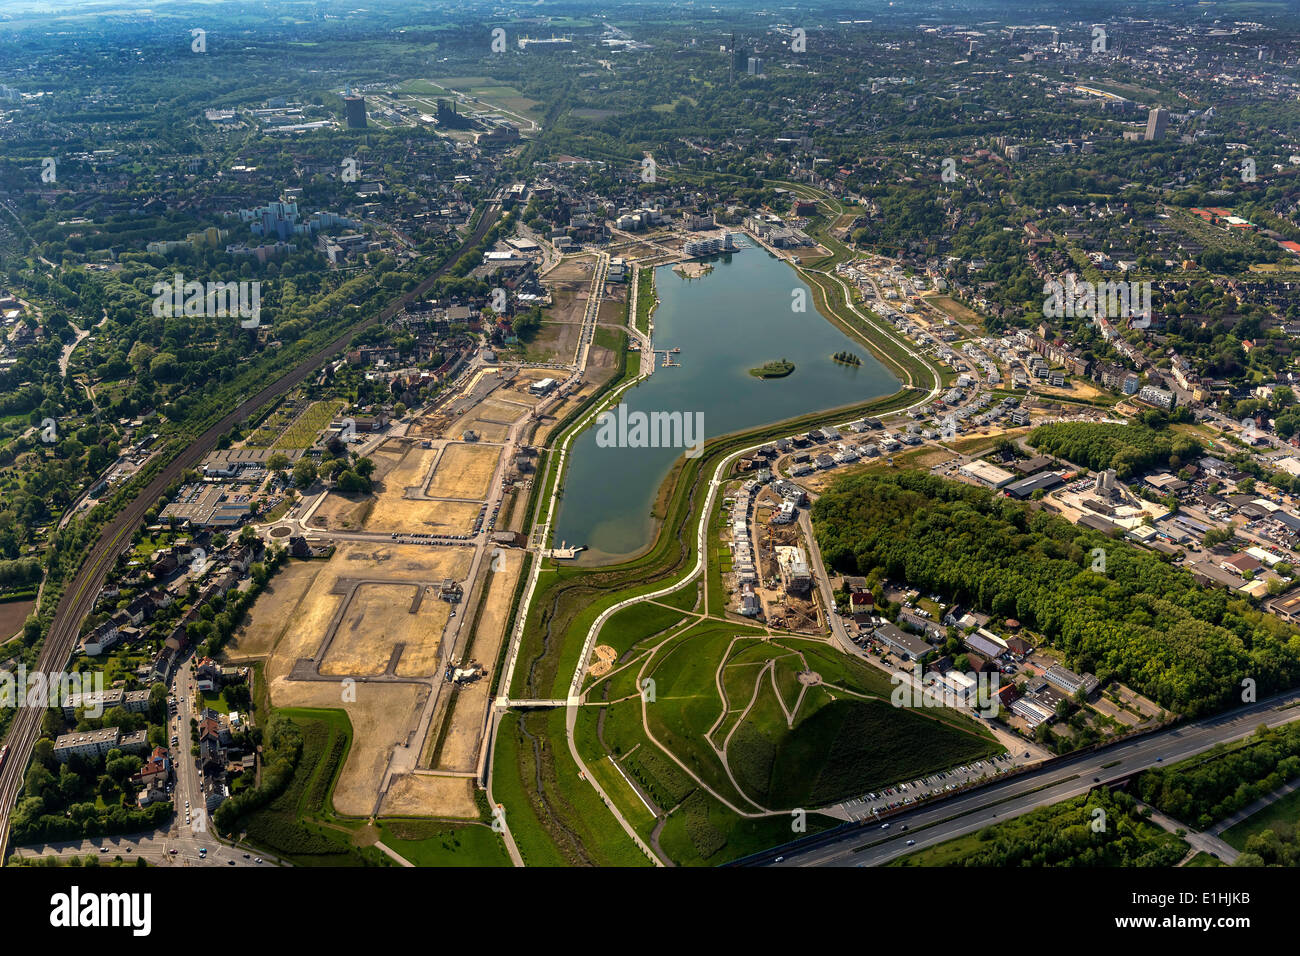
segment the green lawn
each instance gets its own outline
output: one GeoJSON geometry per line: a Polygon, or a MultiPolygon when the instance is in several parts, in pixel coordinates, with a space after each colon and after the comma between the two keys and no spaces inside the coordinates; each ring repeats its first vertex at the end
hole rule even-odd
{"type": "Polygon", "coordinates": [[[1300,789],[1278,800],[1244,820],[1224,831],[1220,836],[1224,841],[1239,851],[1243,851],[1248,837],[1265,830],[1276,829],[1281,825],[1294,827],[1300,824],[1300,789]]]}
{"type": "Polygon", "coordinates": [[[478,823],[452,823],[431,820],[387,818],[378,821],[381,842],[416,866],[441,867],[503,867],[512,865],[502,840],[488,825],[478,823]]]}
{"type": "Polygon", "coordinates": [[[620,655],[644,639],[668,630],[686,619],[680,611],[648,603],[638,603],[611,615],[597,637],[597,643],[612,646],[620,655]]]}

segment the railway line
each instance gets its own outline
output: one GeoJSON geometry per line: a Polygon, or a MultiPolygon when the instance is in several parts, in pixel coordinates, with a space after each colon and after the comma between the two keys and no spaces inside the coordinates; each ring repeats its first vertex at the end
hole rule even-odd
{"type": "MultiPolygon", "coordinates": [[[[62,597],[37,659],[36,671],[54,674],[67,668],[83,620],[90,613],[105,578],[147,510],[183,472],[197,465],[230,429],[266,403],[287,393],[319,370],[331,358],[344,350],[358,333],[391,317],[410,302],[418,299],[449,271],[463,253],[480,243],[501,213],[499,194],[485,208],[473,232],[441,266],[413,290],[393,301],[376,315],[349,329],[284,375],[233,409],[183,450],[128,503],[103,531],[62,597]]],[[[0,862],[7,855],[10,817],[19,794],[30,754],[39,732],[44,710],[19,706],[5,741],[5,759],[0,766],[0,862]]]]}

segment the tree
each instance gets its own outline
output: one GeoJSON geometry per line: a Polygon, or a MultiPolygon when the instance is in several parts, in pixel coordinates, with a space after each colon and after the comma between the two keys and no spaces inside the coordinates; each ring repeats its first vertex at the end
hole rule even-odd
{"type": "Polygon", "coordinates": [[[317,480],[317,467],[309,458],[302,458],[293,466],[293,484],[300,489],[305,489],[309,487],[317,480]]]}

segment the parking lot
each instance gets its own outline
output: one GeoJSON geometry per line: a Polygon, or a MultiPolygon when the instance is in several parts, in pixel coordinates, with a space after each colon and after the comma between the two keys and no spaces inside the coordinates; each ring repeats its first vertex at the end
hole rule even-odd
{"type": "Polygon", "coordinates": [[[856,799],[841,803],[840,807],[856,822],[952,792],[977,782],[1003,774],[1014,768],[1016,764],[1011,754],[1004,753],[1000,755],[936,773],[924,778],[899,783],[878,792],[867,793],[856,799]]]}

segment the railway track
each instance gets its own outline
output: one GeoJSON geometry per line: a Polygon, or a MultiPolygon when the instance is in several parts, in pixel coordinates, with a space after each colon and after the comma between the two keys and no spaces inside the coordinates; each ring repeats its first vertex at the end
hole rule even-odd
{"type": "MultiPolygon", "coordinates": [[[[374,316],[354,326],[281,377],[239,405],[200,435],[129,502],[104,530],[63,595],[38,656],[36,670],[51,675],[67,668],[82,622],[91,611],[106,576],[150,506],[162,495],[168,485],[201,460],[230,429],[268,402],[287,393],[317,371],[334,356],[343,351],[358,333],[393,316],[410,302],[421,298],[458,260],[461,255],[481,242],[502,211],[498,199],[488,203],[473,232],[436,272],[374,316]]],[[[0,772],[0,862],[8,852],[9,820],[21,788],[31,751],[39,732],[44,709],[19,707],[5,740],[8,750],[0,772]]]]}

